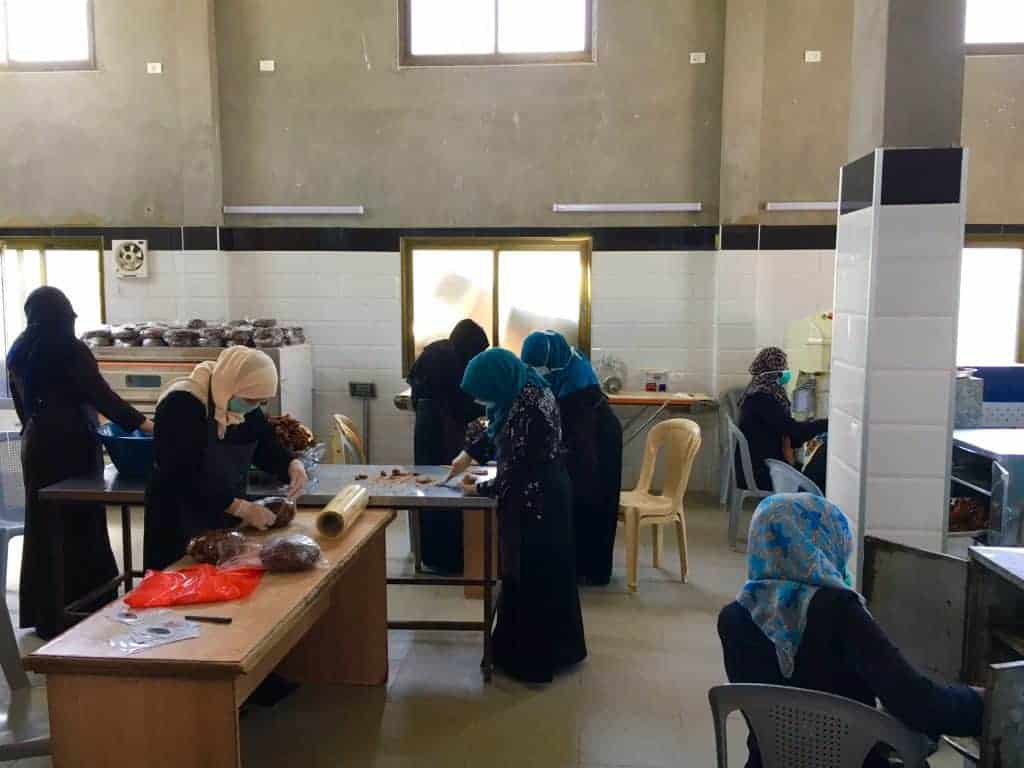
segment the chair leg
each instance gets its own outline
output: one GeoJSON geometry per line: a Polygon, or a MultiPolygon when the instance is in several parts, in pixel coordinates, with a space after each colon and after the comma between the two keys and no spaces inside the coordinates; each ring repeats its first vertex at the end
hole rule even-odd
{"type": "Polygon", "coordinates": [[[651,525],[652,531],[653,563],[653,567],[657,569],[661,567],[661,558],[663,541],[662,528],[660,524],[651,525]]]}
{"type": "Polygon", "coordinates": [[[637,592],[637,587],[639,533],[639,515],[635,509],[626,509],[625,515],[627,570],[627,585],[630,592],[637,592]]]}
{"type": "Polygon", "coordinates": [[[679,513],[676,519],[675,524],[680,560],[681,583],[686,583],[688,578],[688,558],[687,535],[684,513],[679,513]]]}
{"type": "Polygon", "coordinates": [[[729,491],[731,480],[731,468],[726,463],[728,458],[728,454],[726,451],[720,458],[722,465],[720,468],[720,504],[727,504],[729,499],[729,491]]]}
{"type": "Polygon", "coordinates": [[[733,550],[737,550],[737,536],[739,523],[739,519],[742,509],[744,495],[742,491],[734,490],[731,495],[729,503],[728,540],[729,545],[733,550]]]}

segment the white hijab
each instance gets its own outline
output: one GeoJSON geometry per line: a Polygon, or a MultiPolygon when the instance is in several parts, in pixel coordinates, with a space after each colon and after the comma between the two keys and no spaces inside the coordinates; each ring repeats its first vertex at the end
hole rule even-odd
{"type": "Polygon", "coordinates": [[[183,391],[190,393],[209,408],[209,397],[212,392],[215,419],[218,425],[218,438],[224,439],[227,427],[243,423],[246,415],[228,410],[230,398],[237,397],[253,400],[262,400],[274,397],[277,393],[278,381],[277,371],[271,358],[262,351],[236,345],[223,351],[215,362],[209,361],[198,364],[188,377],[173,382],[160,398],[166,397],[170,392],[183,391]]]}

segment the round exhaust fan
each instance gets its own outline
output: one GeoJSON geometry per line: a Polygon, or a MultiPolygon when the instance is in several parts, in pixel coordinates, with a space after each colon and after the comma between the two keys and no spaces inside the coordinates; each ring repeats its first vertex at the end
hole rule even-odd
{"type": "Polygon", "coordinates": [[[120,278],[143,278],[148,277],[148,245],[146,240],[113,240],[112,245],[116,275],[120,278]]]}

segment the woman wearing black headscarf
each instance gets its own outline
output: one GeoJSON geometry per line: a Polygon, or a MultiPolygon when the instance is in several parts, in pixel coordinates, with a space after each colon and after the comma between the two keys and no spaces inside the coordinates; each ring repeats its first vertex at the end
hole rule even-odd
{"type": "MultiPolygon", "coordinates": [[[[748,441],[754,478],[760,490],[772,490],[772,482],[765,459],[774,459],[793,464],[793,451],[811,438],[828,430],[828,419],[799,422],[792,418],[790,399],[784,387],[790,376],[787,354],[779,347],[766,347],[759,352],[748,369],[752,378],[740,401],[739,427],[748,441]]],[[[745,481],[738,451],[736,461],[736,477],[741,487],[745,481]]]]}
{"type": "MultiPolygon", "coordinates": [[[[468,424],[483,415],[483,410],[460,387],[465,369],[471,359],[490,346],[485,330],[469,318],[457,323],[448,339],[436,341],[426,346],[411,368],[407,379],[412,388],[411,397],[416,416],[414,436],[414,462],[418,465],[445,465],[462,450],[468,424]]],[[[420,510],[420,549],[422,562],[431,569],[448,574],[461,573],[463,569],[462,515],[458,510],[420,510]]]]}
{"type": "MultiPolygon", "coordinates": [[[[102,455],[95,431],[97,411],[126,430],[141,428],[152,432],[152,423],[109,389],[88,347],[74,336],[75,313],[67,297],[55,287],[41,287],[30,294],[25,305],[27,327],[11,346],[6,362],[12,397],[23,427],[22,458],[26,497],[26,516],[21,575],[19,620],[22,628],[34,627],[42,638],[52,637],[62,629],[55,597],[51,524],[61,514],[64,525],[64,604],[75,601],[118,574],[109,539],[105,508],[100,504],[76,504],[73,512],[67,511],[62,503],[40,501],[38,490],[65,479],[101,472],[102,455]]],[[[98,598],[96,608],[114,598],[113,594],[98,598]]]]}

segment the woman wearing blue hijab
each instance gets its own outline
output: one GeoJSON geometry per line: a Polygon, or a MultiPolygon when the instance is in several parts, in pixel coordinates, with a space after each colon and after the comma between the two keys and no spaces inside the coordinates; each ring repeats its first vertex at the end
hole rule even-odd
{"type": "Polygon", "coordinates": [[[463,377],[462,389],[486,408],[488,426],[470,430],[466,452],[482,464],[496,454],[498,466],[496,480],[478,484],[476,492],[497,496],[502,586],[493,645],[495,665],[509,675],[528,682],[550,682],[556,670],[579,662],[587,656],[574,560],[569,479],[562,458],[560,417],[555,397],[543,379],[508,350],[490,349],[472,358],[463,377]]]}
{"type": "Polygon", "coordinates": [[[601,388],[591,364],[556,331],[533,332],[523,341],[522,360],[545,378],[557,398],[562,420],[563,441],[567,451],[567,466],[572,485],[577,574],[580,584],[607,585],[611,579],[622,469],[622,428],[601,388]]]}
{"type": "MultiPolygon", "coordinates": [[[[981,733],[983,709],[982,697],[967,685],[940,686],[918,672],[898,651],[865,608],[863,598],[853,590],[848,562],[855,543],[848,519],[834,504],[811,494],[778,494],[761,501],[752,519],[748,542],[748,580],[735,600],[720,613],[718,625],[729,682],[782,685],[822,691],[852,699],[874,707],[879,699],[886,709],[912,729],[936,737],[940,734],[974,736],[981,733]]],[[[747,768],[760,768],[762,763],[754,735],[748,738],[750,753],[747,768]]],[[[881,768],[890,764],[876,748],[865,763],[868,768],[881,768]]]]}
{"type": "MultiPolygon", "coordinates": [[[[74,514],[62,510],[63,503],[40,501],[38,490],[65,479],[102,472],[103,462],[95,431],[97,411],[128,431],[142,427],[152,432],[152,423],[113,392],[100,374],[96,360],[86,345],[74,336],[75,313],[67,297],[55,287],[41,287],[32,292],[25,303],[26,329],[11,346],[6,361],[10,390],[22,427],[22,462],[25,490],[25,532],[21,572],[19,621],[22,628],[35,627],[38,635],[48,640],[63,629],[54,578],[54,524],[64,524],[62,601],[66,606],[112,579],[118,572],[108,536],[105,507],[100,504],[76,504],[74,514]]],[[[116,595],[112,592],[99,598],[92,607],[100,607],[116,595]]]]}

